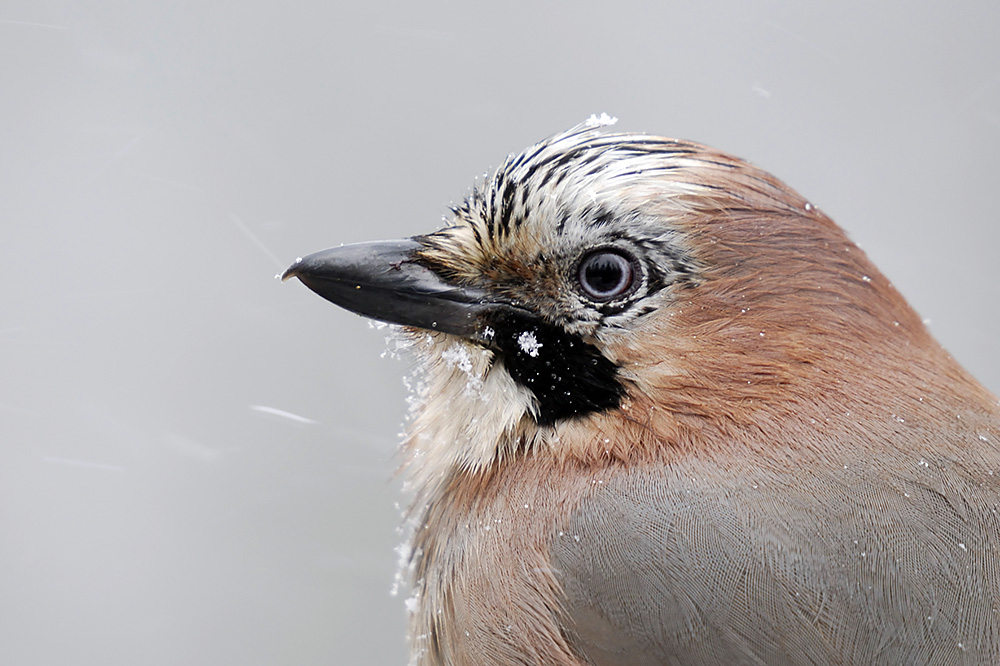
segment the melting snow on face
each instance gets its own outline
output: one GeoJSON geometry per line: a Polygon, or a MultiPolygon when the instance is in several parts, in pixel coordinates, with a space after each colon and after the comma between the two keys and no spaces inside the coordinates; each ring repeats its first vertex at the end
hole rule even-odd
{"type": "Polygon", "coordinates": [[[532,357],[536,357],[539,355],[539,351],[543,345],[539,343],[533,332],[529,331],[525,331],[520,334],[517,340],[518,345],[522,351],[532,357]]]}
{"type": "Polygon", "coordinates": [[[472,361],[468,349],[461,345],[456,343],[441,353],[441,357],[448,365],[456,367],[463,372],[469,374],[472,370],[472,361]]]}
{"type": "Polygon", "coordinates": [[[406,583],[411,573],[411,561],[412,549],[408,540],[398,545],[395,549],[397,557],[397,569],[392,587],[389,593],[393,596],[397,596],[400,590],[406,583]]]}
{"type": "Polygon", "coordinates": [[[456,368],[466,375],[468,379],[465,388],[465,394],[474,397],[482,397],[481,393],[483,388],[483,378],[477,375],[469,348],[465,344],[455,343],[441,353],[441,358],[448,366],[456,368]]]}

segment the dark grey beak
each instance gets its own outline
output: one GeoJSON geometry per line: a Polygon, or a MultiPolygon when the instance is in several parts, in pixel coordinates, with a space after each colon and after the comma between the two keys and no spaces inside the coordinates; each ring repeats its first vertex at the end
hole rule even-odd
{"type": "Polygon", "coordinates": [[[449,284],[422,263],[416,254],[422,245],[414,239],[359,243],[320,251],[302,258],[286,270],[282,276],[282,281],[295,277],[320,296],[350,311],[379,321],[445,332],[470,338],[480,338],[485,327],[482,318],[497,306],[489,300],[488,292],[449,284]]]}

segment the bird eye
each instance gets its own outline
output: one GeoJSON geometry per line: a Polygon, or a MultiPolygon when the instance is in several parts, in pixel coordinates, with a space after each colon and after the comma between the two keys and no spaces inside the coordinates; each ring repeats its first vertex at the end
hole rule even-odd
{"type": "Polygon", "coordinates": [[[608,301],[626,294],[633,287],[635,272],[632,261],[616,250],[601,249],[593,252],[585,256],[579,265],[578,274],[578,281],[585,295],[595,301],[602,302],[608,301]]]}

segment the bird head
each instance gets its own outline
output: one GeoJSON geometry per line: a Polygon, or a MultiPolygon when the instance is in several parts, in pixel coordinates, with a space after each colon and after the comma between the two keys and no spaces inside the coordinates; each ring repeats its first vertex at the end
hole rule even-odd
{"type": "Polygon", "coordinates": [[[863,406],[866,394],[903,377],[932,377],[948,359],[927,334],[919,318],[863,254],[830,219],[777,179],[748,163],[702,145],[647,135],[609,133],[582,125],[511,156],[452,212],[444,228],[406,240],[348,245],[306,256],[285,271],[324,298],[362,315],[402,326],[411,336],[427,376],[408,447],[426,469],[482,471],[513,456],[546,452],[564,459],[629,461],[642,457],[668,457],[698,447],[756,445],[802,421],[821,419],[863,406]]]}

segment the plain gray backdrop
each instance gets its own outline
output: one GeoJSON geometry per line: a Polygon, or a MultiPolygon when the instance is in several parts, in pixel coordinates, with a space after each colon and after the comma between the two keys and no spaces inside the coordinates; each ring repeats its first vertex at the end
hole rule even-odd
{"type": "Polygon", "coordinates": [[[299,255],[341,243],[406,236],[439,227],[443,212],[507,154],[603,111],[621,118],[617,128],[694,139],[745,157],[782,178],[839,222],[898,286],[949,350],[994,392],[1000,389],[1000,269],[997,207],[1000,141],[1000,2],[700,0],[647,3],[339,3],[131,0],[5,0],[0,8],[0,290],[0,663],[14,665],[405,664],[403,594],[391,597],[400,517],[395,448],[406,417],[405,362],[385,357],[387,333],[274,276],[299,255]]]}

